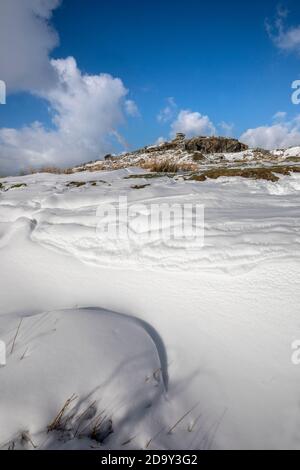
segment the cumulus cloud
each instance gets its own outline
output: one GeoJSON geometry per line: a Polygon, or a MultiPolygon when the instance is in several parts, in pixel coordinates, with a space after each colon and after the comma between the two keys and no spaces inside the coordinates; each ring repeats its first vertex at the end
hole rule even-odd
{"type": "MultiPolygon", "coordinates": [[[[157,116],[157,120],[162,124],[170,123],[170,130],[169,135],[172,139],[178,132],[183,132],[187,137],[191,137],[199,135],[212,135],[216,133],[216,129],[214,125],[207,115],[203,115],[198,112],[194,112],[190,110],[186,109],[179,110],[175,100],[172,96],[167,99],[167,105],[161,110],[157,116]]],[[[224,122],[219,125],[226,134],[231,133],[233,126],[224,122]]],[[[160,143],[166,140],[160,136],[156,143],[160,143]]]]}
{"type": "Polygon", "coordinates": [[[211,121],[208,116],[200,114],[199,112],[193,112],[189,110],[181,110],[175,120],[171,125],[171,131],[170,135],[173,136],[178,132],[182,132],[188,137],[199,135],[213,135],[216,131],[215,127],[211,121]]]}
{"type": "Polygon", "coordinates": [[[56,79],[55,72],[49,61],[49,54],[58,43],[58,35],[51,27],[49,23],[53,10],[59,6],[61,0],[1,0],[0,5],[0,49],[1,79],[6,82],[8,92],[46,89],[53,85],[56,79]]]}
{"type": "Polygon", "coordinates": [[[117,126],[123,122],[126,105],[126,99],[127,91],[121,80],[107,74],[93,75],[82,74],[78,68],[74,58],[70,57],[66,59],[52,60],[51,66],[58,79],[56,86],[39,94],[47,101],[51,112],[53,125],[50,129],[37,122],[18,130],[14,129],[0,129],[0,172],[6,174],[26,169],[31,166],[36,167],[47,165],[67,166],[98,158],[112,149],[112,139],[121,139],[117,131],[117,126]]]}
{"type": "Polygon", "coordinates": [[[249,129],[241,135],[240,140],[252,147],[261,147],[266,149],[285,148],[292,146],[300,145],[300,115],[289,121],[287,120],[275,123],[269,126],[263,126],[252,129],[249,129]]]}
{"type": "Polygon", "coordinates": [[[277,11],[276,19],[272,22],[266,20],[265,24],[268,35],[275,45],[275,46],[281,50],[288,51],[293,51],[300,52],[300,25],[294,26],[286,26],[286,19],[288,15],[288,11],[278,6],[277,11]]]}
{"type": "Polygon", "coordinates": [[[60,6],[61,0],[0,0],[0,53],[1,79],[5,80],[9,92],[26,91],[46,101],[51,118],[49,127],[39,122],[29,124],[20,129],[6,128],[0,129],[0,174],[11,174],[25,170],[31,167],[40,167],[46,165],[69,166],[89,160],[100,158],[106,153],[113,151],[116,143],[127,148],[128,144],[118,130],[118,126],[123,123],[125,115],[136,116],[140,113],[134,101],[126,98],[128,93],[122,81],[108,74],[90,75],[81,73],[74,58],[51,60],[49,56],[54,47],[58,44],[58,36],[50,23],[53,10],[60,6]]]}
{"type": "Polygon", "coordinates": [[[171,121],[174,117],[176,113],[177,107],[177,105],[173,97],[170,97],[166,99],[167,103],[165,107],[161,110],[157,116],[157,120],[161,123],[165,123],[171,121]]]}

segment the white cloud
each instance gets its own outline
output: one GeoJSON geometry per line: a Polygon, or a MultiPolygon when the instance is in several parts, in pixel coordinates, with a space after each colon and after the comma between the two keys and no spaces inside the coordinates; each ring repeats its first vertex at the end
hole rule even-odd
{"type": "Polygon", "coordinates": [[[112,139],[122,140],[117,131],[117,126],[123,122],[123,111],[126,106],[127,91],[121,80],[106,74],[96,75],[83,75],[77,67],[75,59],[71,57],[70,58],[51,61],[51,66],[58,77],[57,85],[46,92],[41,93],[42,97],[47,100],[52,114],[53,129],[48,129],[38,122],[19,130],[13,129],[0,129],[0,173],[7,174],[26,169],[31,166],[54,165],[67,166],[98,158],[112,149],[112,139]]]}
{"type": "Polygon", "coordinates": [[[136,104],[133,100],[128,99],[128,100],[125,101],[125,108],[126,114],[132,117],[139,117],[140,115],[139,109],[138,108],[136,104]]]}
{"type": "Polygon", "coordinates": [[[169,97],[168,99],[167,97],[167,105],[161,110],[157,116],[157,120],[161,123],[165,123],[171,121],[174,117],[176,113],[177,107],[177,105],[173,97],[169,97]]]}
{"type": "Polygon", "coordinates": [[[252,129],[249,129],[241,135],[240,140],[252,147],[261,147],[266,149],[285,148],[292,146],[300,145],[300,115],[293,119],[294,120],[278,122],[270,126],[263,126],[252,129]]]}
{"type": "Polygon", "coordinates": [[[274,114],[273,119],[277,121],[281,121],[286,119],[287,115],[287,113],[286,112],[278,111],[278,112],[274,114]]]}
{"type": "MultiPolygon", "coordinates": [[[[167,106],[160,111],[156,119],[161,123],[166,123],[172,120],[171,125],[170,137],[173,138],[177,132],[182,132],[188,137],[203,135],[212,135],[216,134],[217,130],[215,126],[208,116],[200,113],[189,110],[178,110],[176,102],[172,96],[167,99],[167,106]]],[[[217,126],[220,129],[221,133],[227,136],[231,136],[233,131],[234,125],[223,121],[217,126]]],[[[164,139],[161,136],[157,141],[157,143],[161,143],[164,139]]]]}
{"type": "Polygon", "coordinates": [[[74,58],[50,60],[49,55],[58,42],[58,35],[51,27],[50,22],[53,10],[59,6],[62,0],[0,0],[0,78],[6,81],[9,92],[26,91],[45,100],[52,118],[52,123],[50,128],[36,121],[19,129],[0,129],[0,174],[11,174],[33,167],[40,167],[44,165],[69,166],[101,157],[105,153],[113,151],[115,144],[128,145],[118,130],[118,126],[124,122],[124,115],[138,116],[138,109],[134,101],[125,98],[128,93],[121,80],[107,74],[91,75],[81,73],[74,58]]]}
{"type": "Polygon", "coordinates": [[[300,52],[300,25],[294,26],[286,26],[285,21],[288,15],[288,11],[279,7],[277,10],[277,15],[275,20],[272,24],[267,19],[265,24],[268,35],[275,45],[275,46],[281,50],[288,51],[293,51],[300,52]]]}
{"type": "Polygon", "coordinates": [[[234,126],[234,124],[225,122],[226,121],[222,121],[219,125],[220,128],[222,133],[225,134],[226,137],[231,137],[233,132],[234,126]]]}
{"type": "Polygon", "coordinates": [[[49,54],[58,43],[58,36],[49,23],[53,10],[59,6],[61,0],[1,0],[0,5],[0,63],[1,79],[6,82],[8,92],[23,90],[28,90],[32,91],[46,89],[53,84],[56,78],[55,71],[51,65],[49,59],[49,54]]]}
{"type": "Polygon", "coordinates": [[[193,112],[189,110],[181,110],[175,120],[171,125],[171,136],[173,136],[178,132],[183,132],[188,137],[199,135],[213,135],[216,131],[216,130],[213,124],[210,120],[208,116],[202,115],[198,112],[193,112]]]}

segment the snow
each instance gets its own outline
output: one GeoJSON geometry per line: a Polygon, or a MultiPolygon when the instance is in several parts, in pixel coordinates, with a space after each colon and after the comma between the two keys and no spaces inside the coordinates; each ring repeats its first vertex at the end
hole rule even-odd
{"type": "MultiPolygon", "coordinates": [[[[151,336],[151,329],[136,319],[100,309],[75,309],[28,314],[23,317],[18,344],[10,356],[9,367],[1,371],[4,377],[0,385],[1,402],[0,407],[1,419],[7,423],[6,428],[0,430],[1,441],[9,435],[13,436],[17,428],[27,423],[34,429],[43,429],[45,423],[50,424],[58,411],[57,405],[65,402],[73,392],[78,398],[76,405],[76,414],[80,415],[91,403],[99,403],[98,412],[104,411],[109,419],[114,412],[113,423],[118,420],[118,439],[126,440],[132,425],[130,411],[124,404],[134,402],[132,413],[138,419],[139,414],[145,419],[147,414],[146,407],[164,397],[164,384],[160,374],[156,374],[157,380],[146,380],[148,376],[152,377],[153,372],[161,369],[160,352],[151,336]],[[22,383],[21,394],[12,394],[12,390],[17,390],[22,383]]],[[[43,448],[51,448],[53,437],[38,434],[33,440],[37,443],[42,442],[43,448]]],[[[14,319],[10,316],[4,320],[5,330],[10,333],[14,328],[14,319]]],[[[79,426],[79,433],[84,432],[85,422],[79,426]]],[[[10,346],[9,335],[4,337],[10,346]]],[[[28,428],[21,427],[22,432],[28,428]]]]}
{"type": "Polygon", "coordinates": [[[285,157],[298,156],[300,155],[300,147],[298,146],[294,147],[292,147],[284,151],[284,155],[285,157]]]}
{"type": "Polygon", "coordinates": [[[7,341],[7,365],[0,368],[0,445],[42,449],[65,448],[156,448],[169,449],[252,448],[300,449],[299,371],[291,361],[291,343],[299,337],[299,231],[299,205],[300,175],[281,176],[278,183],[238,178],[221,178],[204,182],[186,181],[179,177],[144,178],[142,169],[129,168],[114,171],[86,172],[69,175],[40,174],[0,180],[6,190],[0,191],[0,247],[1,265],[0,340],[7,341]],[[205,204],[204,247],[192,240],[141,242],[140,234],[148,230],[144,217],[131,226],[133,234],[129,241],[99,237],[97,209],[104,203],[117,203],[119,196],[127,196],[129,205],[144,203],[140,213],[153,202],[205,204]],[[78,397],[70,405],[71,416],[65,429],[47,432],[47,428],[66,401],[74,394],[78,397]],[[90,437],[96,417],[102,412],[105,417],[101,433],[112,422],[113,432],[101,443],[90,437]],[[151,184],[143,189],[131,189],[132,184],[151,184]],[[15,183],[26,183],[25,187],[7,189],[15,183]],[[66,185],[75,181],[87,183],[79,187],[66,185]],[[88,416],[79,417],[88,408],[88,416]],[[140,173],[140,178],[126,178],[140,173]]]}
{"type": "Polygon", "coordinates": [[[275,149],[271,151],[271,152],[274,156],[287,158],[288,157],[296,157],[300,156],[300,146],[293,146],[286,149],[275,149]]]}

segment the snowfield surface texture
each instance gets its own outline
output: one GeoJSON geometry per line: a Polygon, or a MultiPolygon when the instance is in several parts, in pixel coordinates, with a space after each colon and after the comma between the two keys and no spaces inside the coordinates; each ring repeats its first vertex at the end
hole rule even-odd
{"type": "Polygon", "coordinates": [[[7,365],[0,368],[0,445],[2,449],[13,448],[189,449],[300,448],[300,366],[293,365],[291,343],[300,337],[299,304],[300,272],[299,268],[300,242],[300,173],[281,177],[278,182],[237,178],[222,178],[202,182],[186,181],[181,177],[127,178],[145,172],[140,169],[131,168],[113,171],[85,172],[68,175],[41,174],[0,180],[0,245],[1,267],[0,339],[7,344],[7,365]],[[152,203],[203,204],[205,208],[204,247],[199,247],[194,239],[170,240],[166,237],[143,238],[148,229],[147,221],[148,211],[152,203]],[[100,206],[117,203],[120,196],[127,196],[129,205],[140,204],[139,217],[130,223],[128,240],[114,239],[98,231],[100,206]]]}

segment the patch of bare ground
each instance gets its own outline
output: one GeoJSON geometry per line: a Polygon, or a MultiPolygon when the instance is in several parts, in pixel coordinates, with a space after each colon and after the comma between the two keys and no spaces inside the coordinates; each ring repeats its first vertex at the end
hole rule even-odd
{"type": "Polygon", "coordinates": [[[89,167],[85,167],[81,169],[76,169],[76,171],[88,171],[92,172],[97,171],[101,171],[107,168],[107,164],[106,166],[105,162],[101,163],[100,162],[94,165],[89,167]]]}
{"type": "Polygon", "coordinates": [[[27,184],[23,183],[16,183],[12,185],[7,189],[16,189],[23,188],[27,186],[27,184]]]}
{"type": "Polygon", "coordinates": [[[166,159],[163,160],[152,160],[146,163],[138,164],[141,168],[150,170],[151,172],[160,173],[176,173],[179,171],[196,171],[199,167],[195,164],[187,162],[174,161],[166,159]]]}
{"type": "Polygon", "coordinates": [[[205,161],[205,156],[200,152],[194,152],[192,155],[192,159],[194,162],[198,162],[205,161]]]}
{"type": "Polygon", "coordinates": [[[84,186],[89,185],[93,187],[96,187],[99,183],[103,184],[107,184],[110,186],[111,184],[103,180],[96,180],[92,181],[71,181],[65,185],[70,188],[78,188],[84,186]]]}
{"type": "Polygon", "coordinates": [[[283,161],[288,162],[293,162],[297,163],[300,162],[300,156],[292,156],[285,158],[285,160],[283,161]]]}
{"type": "Polygon", "coordinates": [[[72,174],[73,172],[73,170],[69,168],[65,169],[60,168],[53,166],[45,166],[37,169],[29,168],[29,169],[22,172],[20,176],[24,176],[30,174],[44,173],[57,174],[72,174]]]}
{"type": "Polygon", "coordinates": [[[17,189],[26,188],[27,186],[27,184],[25,183],[16,183],[12,184],[9,186],[5,186],[6,182],[4,183],[0,183],[0,190],[7,191],[13,189],[17,189]]]}
{"type": "Polygon", "coordinates": [[[216,179],[220,177],[240,177],[254,179],[261,179],[269,181],[276,182],[280,179],[278,175],[289,175],[293,172],[300,172],[300,166],[271,166],[269,167],[241,168],[217,168],[206,171],[200,174],[194,174],[187,178],[189,180],[200,181],[204,181],[208,179],[216,179]]]}
{"type": "Polygon", "coordinates": [[[132,184],[131,189],[143,189],[148,186],[150,186],[150,184],[144,184],[140,185],[133,185],[132,184]]]}
{"type": "Polygon", "coordinates": [[[65,186],[70,187],[81,187],[85,185],[86,185],[87,182],[81,181],[72,181],[66,184],[68,185],[65,186]]]}
{"type": "Polygon", "coordinates": [[[146,179],[150,179],[162,177],[169,177],[171,178],[175,176],[177,174],[175,173],[152,173],[148,172],[150,173],[136,174],[129,175],[123,178],[126,179],[141,179],[145,178],[146,179]]]}

